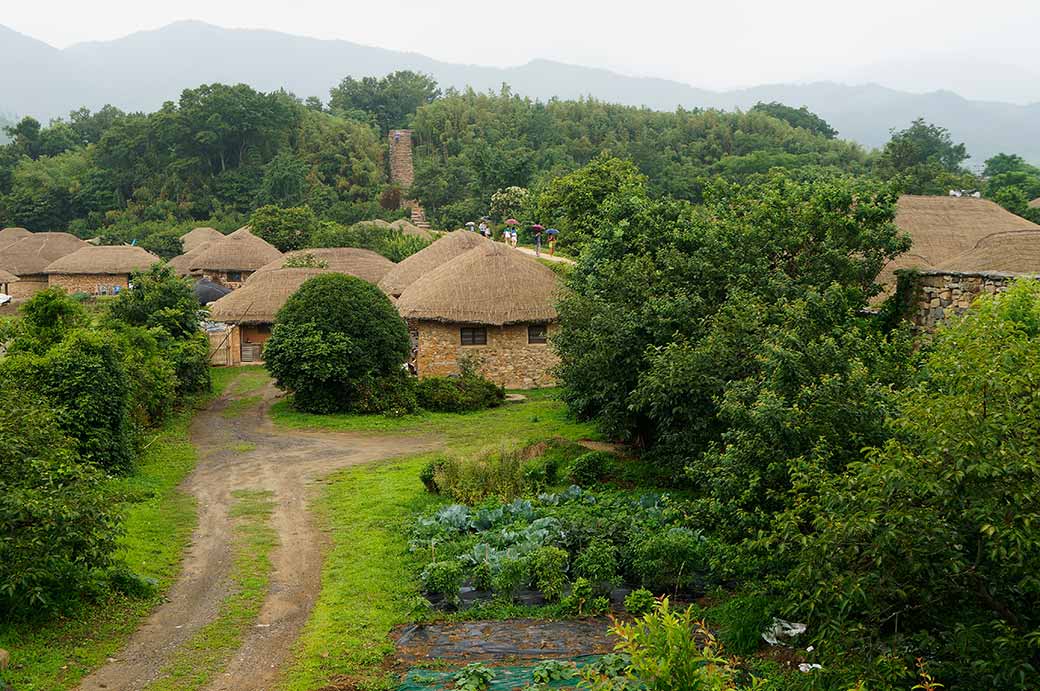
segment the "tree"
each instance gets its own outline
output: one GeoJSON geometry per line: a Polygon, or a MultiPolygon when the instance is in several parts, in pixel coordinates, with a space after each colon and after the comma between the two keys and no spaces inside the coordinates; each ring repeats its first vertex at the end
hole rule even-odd
{"type": "Polygon", "coordinates": [[[859,651],[868,674],[889,665],[877,665],[876,655],[901,656],[906,667],[914,656],[927,655],[931,668],[949,688],[1032,689],[1040,685],[1035,641],[1040,634],[1040,522],[1040,404],[1035,392],[1040,366],[1040,283],[1023,279],[1002,295],[984,297],[966,315],[940,329],[925,354],[918,382],[899,396],[891,421],[895,434],[841,474],[820,474],[810,462],[800,469],[795,500],[779,522],[784,528],[782,539],[797,562],[788,584],[792,613],[808,623],[813,636],[828,648],[859,651]]]}
{"type": "Polygon", "coordinates": [[[69,296],[60,288],[49,288],[39,292],[21,306],[20,311],[22,319],[14,322],[10,341],[7,347],[9,353],[30,352],[42,354],[61,341],[75,329],[86,327],[90,321],[89,315],[81,304],[69,296]]]}
{"type": "Polygon", "coordinates": [[[603,225],[602,207],[609,197],[640,197],[646,194],[647,181],[632,162],[603,154],[579,170],[553,180],[539,196],[537,204],[537,218],[539,222],[554,226],[560,230],[560,244],[579,250],[593,239],[603,225]]]}
{"type": "Polygon", "coordinates": [[[305,202],[309,185],[307,181],[308,167],[305,163],[291,153],[283,152],[274,157],[264,168],[263,174],[258,195],[258,205],[272,205],[292,207],[301,205],[305,202]]]}
{"type": "Polygon", "coordinates": [[[906,129],[898,131],[893,130],[891,138],[874,162],[874,170],[884,180],[899,179],[907,194],[945,194],[950,189],[973,188],[977,182],[961,165],[969,157],[964,143],[955,144],[948,130],[918,118],[906,129]]]}
{"type": "Polygon", "coordinates": [[[492,218],[501,221],[511,218],[523,217],[524,213],[528,208],[530,201],[530,194],[528,190],[522,187],[512,186],[497,191],[492,195],[489,212],[492,218]]]}
{"type": "Polygon", "coordinates": [[[249,223],[253,233],[275,246],[279,251],[286,252],[303,248],[309,245],[311,237],[317,226],[317,218],[312,210],[305,206],[284,208],[273,205],[267,205],[256,210],[250,217],[249,223]]]}
{"type": "Polygon", "coordinates": [[[122,292],[109,306],[109,316],[128,325],[160,330],[172,339],[188,339],[200,333],[200,324],[206,313],[200,306],[189,280],[176,277],[168,265],[161,263],[152,266],[145,271],[134,274],[131,281],[133,287],[122,292]]]}
{"type": "Polygon", "coordinates": [[[808,110],[805,106],[796,109],[778,102],[767,103],[759,102],[749,111],[763,113],[784,121],[791,125],[808,131],[828,139],[834,139],[839,133],[822,118],[808,110]]]}
{"type": "Polygon", "coordinates": [[[0,621],[32,616],[74,606],[78,597],[92,589],[99,571],[110,565],[119,532],[118,515],[111,500],[101,488],[103,475],[91,466],[79,463],[70,441],[62,432],[57,419],[62,409],[53,402],[29,393],[30,389],[1,385],[0,394],[4,402],[4,413],[0,418],[0,621]]]}
{"type": "Polygon", "coordinates": [[[348,409],[380,382],[400,375],[411,348],[407,327],[388,298],[378,288],[359,278],[338,274],[325,274],[309,279],[289,299],[278,313],[274,330],[264,349],[265,365],[280,387],[294,393],[294,405],[301,410],[323,413],[348,409]]]}
{"type": "Polygon", "coordinates": [[[344,78],[338,86],[331,89],[329,107],[332,112],[350,116],[352,112],[361,111],[374,114],[380,132],[384,135],[392,129],[406,127],[412,114],[421,106],[432,102],[440,96],[440,90],[431,76],[410,71],[396,71],[382,78],[366,77],[359,80],[349,77],[344,78]]]}

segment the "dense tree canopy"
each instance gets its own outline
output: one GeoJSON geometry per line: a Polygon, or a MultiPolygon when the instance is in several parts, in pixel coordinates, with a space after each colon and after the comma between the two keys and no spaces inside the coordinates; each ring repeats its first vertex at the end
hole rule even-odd
{"type": "Polygon", "coordinates": [[[359,79],[347,76],[331,92],[329,108],[334,113],[364,121],[373,120],[381,133],[385,135],[391,129],[407,127],[412,116],[421,106],[432,102],[441,95],[435,81],[427,75],[410,71],[396,71],[382,78],[366,77],[359,79]]]}
{"type": "Polygon", "coordinates": [[[838,133],[830,124],[804,106],[797,109],[778,102],[763,103],[759,102],[750,111],[755,112],[762,112],[784,121],[793,126],[801,128],[829,139],[834,139],[838,133]]]}
{"type": "Polygon", "coordinates": [[[905,129],[892,132],[892,137],[874,161],[874,171],[884,180],[898,180],[904,192],[915,194],[947,194],[950,189],[971,189],[977,182],[962,166],[969,155],[963,143],[955,144],[949,131],[919,118],[905,129]]]}

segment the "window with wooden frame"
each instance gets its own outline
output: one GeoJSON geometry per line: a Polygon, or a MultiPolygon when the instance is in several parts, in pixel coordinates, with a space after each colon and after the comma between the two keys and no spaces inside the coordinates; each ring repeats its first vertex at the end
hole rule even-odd
{"type": "Polygon", "coordinates": [[[242,272],[227,272],[227,280],[231,282],[242,282],[243,278],[242,272]]]}
{"type": "Polygon", "coordinates": [[[475,346],[487,344],[487,332],[486,327],[460,327],[460,341],[462,346],[475,346]]]}
{"type": "Polygon", "coordinates": [[[547,325],[543,324],[533,324],[528,326],[528,340],[529,344],[547,344],[547,325]]]}

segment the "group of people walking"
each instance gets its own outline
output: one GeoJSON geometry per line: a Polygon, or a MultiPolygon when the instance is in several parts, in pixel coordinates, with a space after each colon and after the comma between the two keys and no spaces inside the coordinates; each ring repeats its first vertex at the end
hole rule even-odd
{"type": "MultiPolygon", "coordinates": [[[[542,244],[543,235],[547,236],[547,244],[550,256],[554,255],[557,236],[557,232],[551,229],[547,231],[540,225],[536,224],[531,226],[536,255],[540,256],[542,244]]],[[[502,230],[501,237],[504,243],[514,248],[518,246],[519,238],[518,223],[511,218],[502,230]]],[[[479,233],[487,239],[493,239],[493,230],[484,218],[478,225],[467,223],[467,227],[479,233]]]]}

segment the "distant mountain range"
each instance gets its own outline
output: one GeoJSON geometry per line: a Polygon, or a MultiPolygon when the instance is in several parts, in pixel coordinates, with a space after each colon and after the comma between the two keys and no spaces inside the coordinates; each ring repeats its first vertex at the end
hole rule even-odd
{"type": "Polygon", "coordinates": [[[321,40],[271,31],[228,29],[189,20],[107,42],[82,43],[60,50],[0,25],[0,113],[32,115],[45,121],[85,105],[95,110],[108,102],[126,110],[153,110],[178,97],[181,90],[211,82],[244,83],[265,91],[283,87],[301,97],[316,95],[327,101],[329,89],[345,76],[379,76],[402,68],[430,73],[442,86],[496,91],[507,82],[516,93],[540,99],[592,96],[601,100],[662,110],[702,108],[747,109],[759,101],[779,101],[795,107],[805,106],[826,119],[846,138],[874,148],[884,144],[892,128],[903,128],[918,116],[949,129],[956,140],[965,142],[976,163],[1000,151],[1017,153],[1040,165],[1040,102],[1028,105],[968,100],[948,91],[910,93],[872,84],[848,85],[835,82],[766,85],[731,91],[712,91],[665,79],[625,76],[608,70],[537,60],[518,67],[501,68],[445,63],[414,53],[387,50],[338,40],[321,40]]]}

